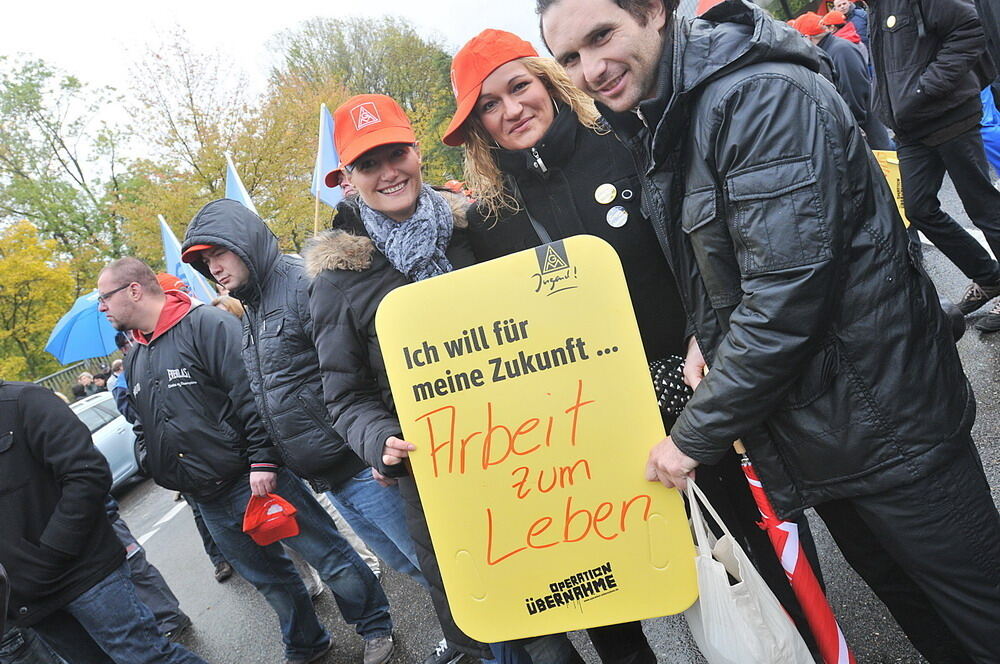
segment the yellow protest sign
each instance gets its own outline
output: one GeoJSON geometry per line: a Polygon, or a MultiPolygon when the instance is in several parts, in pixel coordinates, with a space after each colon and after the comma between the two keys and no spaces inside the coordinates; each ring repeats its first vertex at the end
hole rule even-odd
{"type": "Polygon", "coordinates": [[[896,202],[899,213],[903,221],[905,227],[909,227],[910,223],[907,218],[905,212],[903,192],[902,184],[899,167],[899,162],[896,151],[888,150],[872,150],[881,169],[889,184],[896,202]]]}
{"type": "Polygon", "coordinates": [[[648,449],[665,436],[620,262],[610,245],[593,236],[578,236],[396,289],[382,301],[375,323],[404,437],[418,448],[410,458],[452,611],[458,626],[475,639],[492,642],[678,613],[689,607],[697,596],[693,545],[679,493],[643,479],[648,449]]]}

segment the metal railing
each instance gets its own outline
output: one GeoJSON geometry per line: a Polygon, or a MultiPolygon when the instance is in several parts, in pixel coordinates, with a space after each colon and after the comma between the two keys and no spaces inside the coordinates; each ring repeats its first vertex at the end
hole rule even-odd
{"type": "Polygon", "coordinates": [[[101,367],[110,367],[113,360],[122,357],[121,353],[117,351],[107,356],[93,358],[75,363],[47,376],[35,380],[32,382],[64,395],[72,401],[72,387],[77,384],[78,375],[85,371],[95,374],[107,371],[101,367]]]}

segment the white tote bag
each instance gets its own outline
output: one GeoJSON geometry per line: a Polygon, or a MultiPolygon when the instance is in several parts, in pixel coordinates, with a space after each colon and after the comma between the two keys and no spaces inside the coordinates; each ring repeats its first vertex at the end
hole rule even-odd
{"type": "Polygon", "coordinates": [[[684,613],[691,631],[700,650],[710,664],[814,664],[814,660],[792,621],[698,487],[689,479],[687,493],[698,552],[696,562],[700,599],[684,613]],[[725,534],[717,541],[706,523],[703,508],[715,521],[725,534]],[[730,576],[737,581],[730,584],[730,576]]]}

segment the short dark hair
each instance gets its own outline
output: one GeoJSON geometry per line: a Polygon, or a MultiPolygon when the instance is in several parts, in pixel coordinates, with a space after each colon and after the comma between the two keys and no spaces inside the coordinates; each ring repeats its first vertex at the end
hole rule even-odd
{"type": "Polygon", "coordinates": [[[155,295],[163,292],[154,272],[147,264],[137,258],[131,257],[125,257],[113,261],[103,268],[123,284],[138,283],[147,291],[155,295]]]}
{"type": "MultiPolygon", "coordinates": [[[[667,23],[670,24],[670,18],[679,5],[680,0],[608,0],[627,12],[637,21],[640,26],[645,26],[650,12],[650,5],[656,2],[662,2],[667,15],[667,23]]],[[[546,48],[552,53],[546,41],[542,27],[542,20],[546,11],[561,0],[536,0],[536,12],[539,17],[539,33],[546,48]]]]}

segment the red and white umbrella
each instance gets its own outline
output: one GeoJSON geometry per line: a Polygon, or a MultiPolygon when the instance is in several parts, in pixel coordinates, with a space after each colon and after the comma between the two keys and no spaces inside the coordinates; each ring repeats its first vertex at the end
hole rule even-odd
{"type": "Polygon", "coordinates": [[[779,558],[795,595],[798,600],[818,646],[824,664],[855,664],[855,659],[849,648],[825,595],[800,543],[797,524],[779,518],[765,492],[753,466],[740,442],[733,445],[742,456],[741,465],[762,518],[761,525],[768,535],[779,558]]]}

